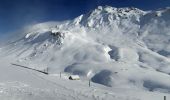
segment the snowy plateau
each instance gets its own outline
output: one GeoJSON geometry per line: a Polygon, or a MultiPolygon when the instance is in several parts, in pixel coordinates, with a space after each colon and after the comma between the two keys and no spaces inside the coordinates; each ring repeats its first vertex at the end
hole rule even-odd
{"type": "Polygon", "coordinates": [[[108,6],[99,6],[99,7],[74,19],[60,22],[51,21],[28,26],[10,36],[5,40],[1,40],[0,51],[0,100],[163,100],[165,95],[168,100],[170,100],[170,8],[160,9],[156,11],[143,11],[139,9],[131,7],[123,8],[116,8],[108,6]],[[48,75],[29,69],[28,69],[13,65],[16,64],[42,71],[47,71],[48,75]],[[69,80],[69,75],[79,75],[81,80],[69,80]]]}

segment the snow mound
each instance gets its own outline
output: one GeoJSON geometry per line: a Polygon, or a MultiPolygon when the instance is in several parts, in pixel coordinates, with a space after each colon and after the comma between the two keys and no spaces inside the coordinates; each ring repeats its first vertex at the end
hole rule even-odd
{"type": "Polygon", "coordinates": [[[105,85],[110,87],[113,86],[117,79],[118,80],[119,79],[117,75],[115,74],[117,73],[114,73],[108,70],[103,70],[101,71],[95,75],[92,79],[93,82],[105,85]]]}
{"type": "Polygon", "coordinates": [[[162,82],[157,82],[149,80],[145,80],[143,86],[149,90],[150,91],[157,91],[168,92],[166,93],[170,92],[170,86],[166,84],[160,83],[162,82]]]}

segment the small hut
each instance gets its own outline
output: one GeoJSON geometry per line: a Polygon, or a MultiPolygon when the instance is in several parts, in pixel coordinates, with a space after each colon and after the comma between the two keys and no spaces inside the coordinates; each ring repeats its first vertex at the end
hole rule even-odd
{"type": "Polygon", "coordinates": [[[80,79],[79,75],[70,75],[69,78],[71,80],[80,80],[80,79]]]}

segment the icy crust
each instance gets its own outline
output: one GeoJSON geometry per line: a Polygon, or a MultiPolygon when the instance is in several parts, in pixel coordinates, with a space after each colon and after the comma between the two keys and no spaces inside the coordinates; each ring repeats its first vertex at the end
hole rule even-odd
{"type": "Polygon", "coordinates": [[[150,91],[154,91],[165,92],[170,93],[170,85],[166,83],[170,83],[170,62],[169,58],[170,52],[169,46],[170,40],[169,34],[170,30],[169,25],[170,12],[168,8],[164,10],[148,12],[145,12],[136,8],[126,8],[100,7],[94,10],[85,15],[82,15],[70,21],[60,22],[52,22],[42,23],[27,27],[22,35],[17,40],[13,40],[6,46],[1,48],[0,55],[3,57],[15,58],[15,63],[17,63],[31,66],[35,66],[40,69],[47,68],[49,69],[49,73],[52,74],[62,72],[79,75],[84,79],[89,80],[89,78],[92,82],[101,84],[109,87],[128,88],[144,90],[150,91]]]}

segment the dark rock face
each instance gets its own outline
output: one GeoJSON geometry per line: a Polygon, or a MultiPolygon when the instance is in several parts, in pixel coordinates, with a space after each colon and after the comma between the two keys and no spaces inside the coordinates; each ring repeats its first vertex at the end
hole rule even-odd
{"type": "Polygon", "coordinates": [[[65,39],[65,33],[59,32],[51,32],[51,34],[55,40],[56,40],[59,45],[61,45],[63,42],[64,37],[65,39]]]}

